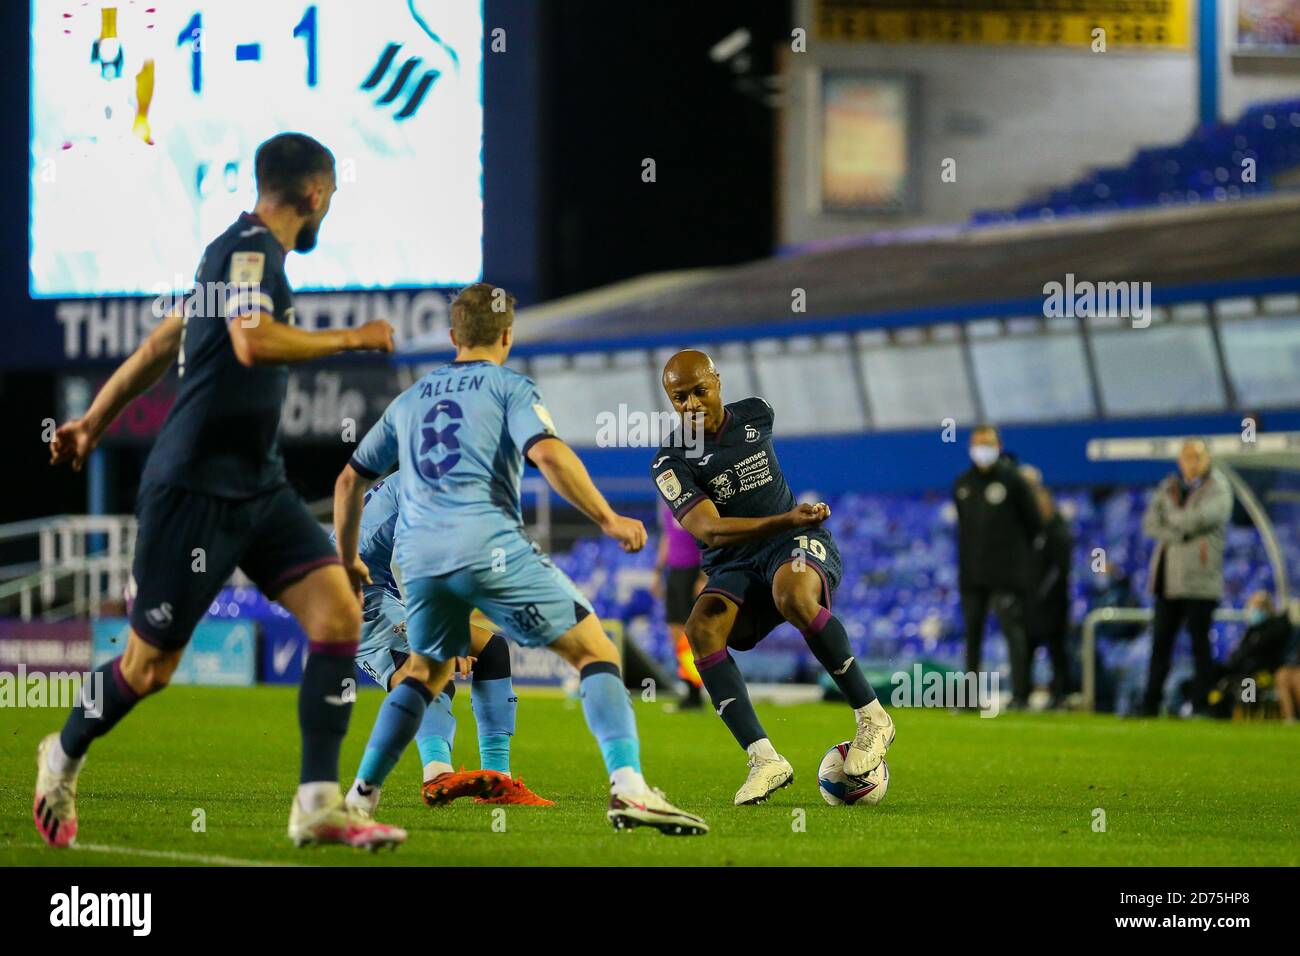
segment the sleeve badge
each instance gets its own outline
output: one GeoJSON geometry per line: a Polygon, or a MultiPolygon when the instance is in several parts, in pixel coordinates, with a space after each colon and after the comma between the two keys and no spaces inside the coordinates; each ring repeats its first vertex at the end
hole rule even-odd
{"type": "Polygon", "coordinates": [[[661,492],[668,501],[672,502],[681,496],[682,488],[674,470],[670,468],[656,477],[656,482],[661,492]]]}

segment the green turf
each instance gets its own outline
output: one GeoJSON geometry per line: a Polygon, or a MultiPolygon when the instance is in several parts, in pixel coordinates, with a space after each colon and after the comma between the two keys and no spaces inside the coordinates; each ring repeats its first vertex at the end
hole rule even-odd
{"type": "MultiPolygon", "coordinates": [[[[524,692],[514,750],[515,770],[538,792],[559,801],[556,808],[506,808],[504,819],[466,801],[435,811],[419,802],[419,761],[412,748],[388,782],[380,817],[412,830],[411,840],[397,852],[371,855],[342,848],[293,849],[283,834],[297,770],[294,688],[223,689],[176,687],[145,704],[94,749],[79,784],[80,843],[270,862],[331,865],[534,864],[738,865],[855,864],[1297,865],[1300,861],[1300,790],[1295,776],[1296,728],[1270,724],[1120,720],[1082,715],[1004,715],[990,720],[931,710],[898,710],[889,795],[879,808],[825,806],[816,788],[815,770],[824,749],[848,735],[850,719],[844,708],[826,704],[759,707],[766,727],[796,769],[796,783],[762,807],[734,808],[730,801],[746,772],[743,757],[712,712],[671,713],[658,704],[636,703],[648,779],[684,807],[706,816],[713,832],[701,838],[669,838],[644,830],[615,835],[604,820],[604,773],[576,702],[524,692]],[[207,832],[193,832],[194,809],[205,811],[207,832]],[[1105,832],[1093,831],[1097,809],[1105,812],[1105,832]]],[[[7,709],[0,735],[0,864],[118,865],[188,862],[86,850],[56,853],[41,846],[30,821],[30,790],[37,739],[62,723],[57,711],[7,709]]],[[[355,767],[381,695],[362,693],[344,753],[345,776],[355,767]]],[[[461,723],[456,759],[474,767],[477,758],[468,699],[462,693],[455,703],[461,723]]]]}

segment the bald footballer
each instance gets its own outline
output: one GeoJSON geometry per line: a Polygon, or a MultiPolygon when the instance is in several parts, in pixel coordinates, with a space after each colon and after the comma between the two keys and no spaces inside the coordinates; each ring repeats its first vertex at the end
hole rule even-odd
{"type": "Polygon", "coordinates": [[[831,599],[843,571],[838,548],[823,524],[831,512],[826,504],[798,504],[783,476],[773,445],[773,408],[762,398],[754,397],[723,405],[719,374],[706,353],[686,349],[671,357],[663,372],[662,384],[682,424],[659,450],[650,468],[655,484],[680,524],[701,544],[703,570],[708,579],[687,620],[686,631],[700,676],[720,717],[748,756],[749,774],[734,799],[736,805],[758,804],[793,781],[792,765],[776,751],[756,715],[743,678],[729,650],[750,650],[784,620],[795,626],[851,705],[858,726],[844,764],[845,772],[858,777],[878,767],[894,737],[894,726],[854,657],[844,625],[831,612],[831,599]]]}

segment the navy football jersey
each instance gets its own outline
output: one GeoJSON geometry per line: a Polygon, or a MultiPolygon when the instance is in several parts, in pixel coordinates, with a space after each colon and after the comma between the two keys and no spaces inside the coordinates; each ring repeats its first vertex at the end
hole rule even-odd
{"type": "Polygon", "coordinates": [[[278,322],[293,324],[292,292],[284,272],[284,249],[257,216],[245,214],[206,249],[196,274],[195,307],[188,309],[178,358],[178,392],[147,462],[141,484],[157,482],[223,498],[248,498],[286,483],[284,466],[278,444],[278,432],[289,372],[284,365],[243,366],[236,358],[227,323],[262,311],[278,322]]]}
{"type": "MultiPolygon", "coordinates": [[[[773,446],[773,410],[764,399],[755,397],[724,405],[724,421],[717,433],[703,433],[701,448],[684,448],[680,426],[660,449],[650,468],[657,487],[679,521],[696,505],[706,498],[711,499],[722,517],[765,517],[784,513],[795,507],[797,502],[783,476],[773,446]]],[[[772,543],[762,539],[718,548],[703,549],[702,564],[704,569],[757,555],[772,543]]]]}

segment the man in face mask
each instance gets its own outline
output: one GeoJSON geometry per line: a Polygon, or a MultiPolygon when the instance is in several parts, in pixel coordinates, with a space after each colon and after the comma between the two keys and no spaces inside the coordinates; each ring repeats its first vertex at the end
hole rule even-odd
{"type": "Polygon", "coordinates": [[[957,477],[953,492],[958,522],[959,580],[966,636],[966,671],[980,671],[982,638],[991,603],[1007,642],[1011,668],[1013,707],[1025,707],[1030,691],[1030,658],[1025,623],[1025,598],[1031,583],[1033,541],[1042,529],[1042,520],[1035,495],[1012,459],[1004,455],[999,432],[993,425],[980,425],[972,432],[969,449],[972,467],[957,477]]]}

